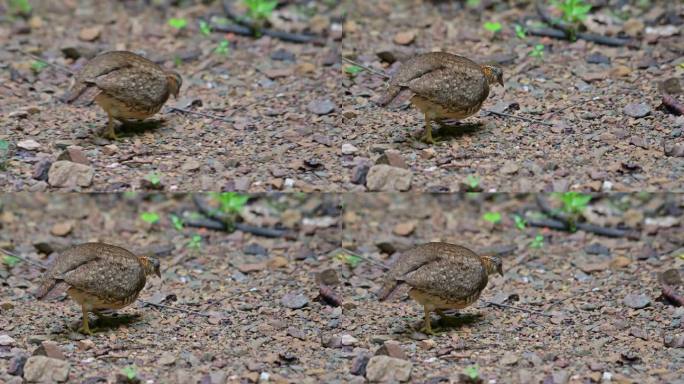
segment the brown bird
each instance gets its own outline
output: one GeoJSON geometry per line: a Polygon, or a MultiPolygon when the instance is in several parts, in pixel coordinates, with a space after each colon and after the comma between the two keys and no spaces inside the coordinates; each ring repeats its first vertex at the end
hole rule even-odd
{"type": "Polygon", "coordinates": [[[177,97],[182,84],[182,78],[177,72],[166,69],[151,61],[139,55],[125,51],[112,51],[101,54],[90,60],[76,76],[76,81],[70,90],[64,95],[63,100],[74,105],[89,105],[94,101],[103,108],[108,115],[108,124],[103,136],[112,139],[116,139],[114,128],[114,119],[124,122],[131,119],[142,120],[152,116],[158,112],[167,100],[170,95],[177,97]]]}
{"type": "Polygon", "coordinates": [[[464,119],[474,114],[479,110],[489,94],[489,86],[497,83],[503,86],[503,70],[496,65],[479,64],[465,57],[444,52],[432,52],[415,56],[409,59],[400,66],[397,72],[390,80],[388,89],[378,102],[380,106],[385,106],[394,100],[403,90],[408,89],[413,93],[411,103],[422,111],[425,117],[425,134],[422,139],[428,143],[434,144],[431,129],[431,121],[440,122],[447,119],[464,119]]]}
{"type": "Polygon", "coordinates": [[[465,247],[441,242],[433,242],[417,246],[403,253],[389,271],[387,278],[378,294],[381,301],[385,300],[405,284],[410,287],[409,296],[424,306],[424,326],[422,331],[429,334],[433,333],[430,322],[430,312],[435,311],[443,317],[442,310],[451,309],[462,309],[476,301],[487,284],[489,275],[496,273],[503,275],[501,258],[491,256],[480,256],[465,247]]]}
{"type": "Polygon", "coordinates": [[[155,274],[160,277],[159,261],[154,258],[136,255],[122,248],[104,243],[86,243],[71,247],[59,254],[53,263],[44,274],[43,279],[35,294],[38,299],[45,299],[55,297],[66,291],[69,296],[81,305],[82,309],[83,323],[79,331],[88,334],[92,334],[88,322],[88,312],[93,312],[98,315],[101,310],[122,308],[134,302],[145,285],[147,275],[155,274]]]}

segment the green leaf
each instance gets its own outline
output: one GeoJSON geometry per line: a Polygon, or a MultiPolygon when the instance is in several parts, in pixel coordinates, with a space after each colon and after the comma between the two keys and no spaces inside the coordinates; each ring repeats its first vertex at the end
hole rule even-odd
{"type": "Polygon", "coordinates": [[[168,20],[168,24],[172,27],[178,30],[185,28],[187,25],[187,20],[183,18],[172,18],[168,20]]]}
{"type": "Polygon", "coordinates": [[[485,22],[483,26],[487,30],[494,33],[501,31],[502,27],[501,23],[497,22],[485,22]]]}
{"type": "Polygon", "coordinates": [[[345,66],[344,72],[348,74],[355,75],[363,71],[363,68],[355,65],[345,66]]]}
{"type": "Polygon", "coordinates": [[[544,239],[543,235],[539,234],[537,234],[533,240],[531,242],[529,246],[532,248],[537,248],[535,249],[542,248],[544,244],[544,239]]]}
{"type": "Polygon", "coordinates": [[[502,217],[500,213],[498,212],[487,212],[483,215],[483,219],[493,224],[496,224],[500,222],[502,217]]]}
{"type": "Polygon", "coordinates": [[[182,231],[182,230],[184,226],[183,220],[181,218],[174,214],[171,214],[170,217],[171,222],[173,227],[178,231],[182,231]]]}
{"type": "Polygon", "coordinates": [[[477,176],[470,174],[466,176],[466,183],[470,188],[471,189],[476,189],[479,185],[480,180],[479,179],[477,176]]]}
{"type": "Polygon", "coordinates": [[[201,249],[202,236],[196,234],[192,236],[192,237],[187,244],[188,248],[197,250],[201,249]]]}
{"type": "Polygon", "coordinates": [[[145,212],[140,215],[140,218],[145,222],[150,224],[154,224],[158,222],[160,218],[158,214],[153,212],[145,212]]]}
{"type": "Polygon", "coordinates": [[[248,8],[247,12],[249,17],[254,20],[260,20],[267,19],[271,14],[278,4],[278,0],[243,0],[243,4],[248,8]]]}
{"type": "Polygon", "coordinates": [[[476,363],[476,365],[472,365],[465,368],[464,371],[465,375],[469,377],[471,380],[475,380],[479,378],[479,367],[476,363]]]}
{"type": "Polygon", "coordinates": [[[227,55],[229,52],[229,42],[226,40],[222,40],[217,46],[215,50],[215,53],[221,55],[227,55]]]}
{"type": "Polygon", "coordinates": [[[212,193],[212,197],[219,202],[220,210],[225,213],[232,213],[230,214],[240,213],[248,201],[250,196],[234,192],[224,192],[222,193],[212,193]]]}
{"type": "Polygon", "coordinates": [[[28,0],[9,0],[9,13],[14,15],[19,14],[29,15],[32,10],[32,7],[28,0]]]}
{"type": "Polygon", "coordinates": [[[515,214],[516,215],[513,215],[515,225],[517,229],[521,230],[521,231],[525,229],[526,225],[527,224],[525,219],[519,215],[515,214]]]}
{"type": "Polygon", "coordinates": [[[471,8],[475,8],[479,6],[481,2],[480,0],[467,0],[466,2],[466,6],[471,8]]]}
{"type": "Polygon", "coordinates": [[[36,60],[32,62],[31,67],[32,70],[37,73],[41,72],[44,68],[48,66],[48,64],[42,61],[40,61],[36,60]]]}
{"type": "Polygon", "coordinates": [[[350,266],[351,268],[355,268],[362,260],[362,258],[356,255],[350,254],[345,252],[341,252],[335,256],[335,258],[350,266]]]}
{"type": "Polygon", "coordinates": [[[519,24],[516,24],[514,27],[516,36],[520,39],[525,39],[526,37],[526,32],[527,32],[526,28],[519,24]]]}
{"type": "Polygon", "coordinates": [[[561,201],[563,205],[562,210],[567,213],[575,215],[582,213],[592,199],[591,195],[578,192],[570,191],[572,192],[558,193],[554,194],[555,197],[561,201]]]}
{"type": "Polygon", "coordinates": [[[137,376],[137,369],[135,365],[131,365],[124,367],[121,371],[123,375],[127,377],[128,380],[134,380],[137,376]]]}
{"type": "Polygon", "coordinates": [[[8,255],[4,255],[3,260],[2,258],[3,263],[10,267],[13,267],[20,262],[20,259],[16,257],[8,255]]]}
{"type": "Polygon", "coordinates": [[[209,36],[211,33],[211,27],[206,21],[202,20],[201,19],[199,23],[200,33],[205,36],[209,36]]]}
{"type": "Polygon", "coordinates": [[[160,177],[158,174],[154,173],[151,173],[147,175],[146,174],[145,179],[155,186],[159,185],[159,184],[161,181],[160,177]]]}

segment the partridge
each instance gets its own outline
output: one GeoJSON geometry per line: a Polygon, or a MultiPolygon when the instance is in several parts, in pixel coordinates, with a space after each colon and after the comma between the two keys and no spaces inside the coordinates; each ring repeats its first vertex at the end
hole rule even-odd
{"type": "Polygon", "coordinates": [[[143,120],[156,114],[167,100],[170,95],[177,97],[182,83],[182,78],[177,72],[166,69],[151,61],[139,55],[125,51],[112,51],[101,54],[90,60],[76,76],[75,82],[71,89],[64,95],[63,100],[74,105],[89,105],[94,101],[103,108],[108,115],[108,124],[103,136],[112,139],[116,139],[114,128],[114,119],[124,122],[128,120],[143,120]]]}
{"type": "Polygon", "coordinates": [[[380,301],[385,300],[405,284],[410,288],[408,295],[424,307],[424,325],[422,331],[429,334],[433,333],[430,321],[430,313],[435,310],[442,316],[442,310],[451,309],[461,309],[470,305],[477,300],[488,282],[488,276],[497,273],[503,275],[501,258],[491,256],[480,256],[465,247],[441,242],[433,242],[417,246],[403,253],[389,271],[386,280],[378,294],[380,301]]]}
{"type": "Polygon", "coordinates": [[[55,260],[44,274],[43,279],[35,294],[38,299],[45,299],[55,297],[66,291],[69,296],[81,305],[83,318],[82,327],[78,330],[87,334],[92,334],[88,322],[88,313],[93,311],[96,315],[102,310],[123,308],[135,301],[146,282],[146,276],[154,274],[160,277],[159,261],[154,258],[136,255],[122,248],[104,243],[86,243],[71,247],[59,254],[55,260]]]}
{"type": "Polygon", "coordinates": [[[431,121],[439,122],[448,119],[464,119],[474,114],[479,110],[489,94],[489,86],[497,83],[503,86],[503,70],[496,65],[479,64],[465,57],[444,52],[432,52],[414,56],[403,63],[389,82],[389,86],[384,95],[379,99],[378,104],[385,107],[396,98],[402,90],[406,89],[412,92],[411,103],[423,113],[425,118],[425,134],[422,139],[428,143],[434,144],[431,129],[431,121]]]}

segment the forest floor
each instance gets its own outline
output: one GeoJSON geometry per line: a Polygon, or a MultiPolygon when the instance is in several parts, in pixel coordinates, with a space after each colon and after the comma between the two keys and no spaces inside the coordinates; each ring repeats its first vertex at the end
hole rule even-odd
{"type": "Polygon", "coordinates": [[[364,191],[368,190],[459,191],[474,183],[486,191],[642,190],[683,191],[684,119],[662,108],[660,84],[669,78],[668,93],[682,103],[680,79],[684,69],[681,29],[684,8],[675,2],[657,3],[650,9],[627,6],[616,16],[605,7],[593,10],[587,23],[592,33],[634,35],[635,47],[608,47],[580,40],[576,42],[527,35],[524,39],[516,38],[512,27],[517,23],[533,29],[538,18],[532,5],[514,7],[502,1],[486,8],[460,9],[462,2],[410,1],[400,0],[358,1],[284,2],[271,17],[277,30],[322,35],[322,44],[297,44],[266,36],[259,38],[216,32],[203,34],[198,21],[224,14],[219,1],[189,6],[150,6],[141,1],[79,3],[66,1],[35,1],[32,18],[0,21],[0,81],[0,165],[6,169],[0,176],[2,190],[56,190],[111,191],[155,189],[170,191],[230,190],[251,191],[364,191]],[[340,53],[391,74],[395,69],[376,55],[386,51],[397,58],[438,49],[481,60],[501,62],[506,86],[493,88],[483,108],[544,121],[550,126],[480,113],[458,125],[435,130],[439,143],[429,147],[416,140],[425,125],[420,113],[405,103],[382,110],[372,103],[384,90],[384,79],[364,72],[354,74],[340,62],[340,53]],[[165,110],[145,123],[122,126],[119,141],[103,140],[96,135],[106,124],[106,114],[97,106],[77,108],[58,101],[70,84],[70,74],[17,51],[30,52],[49,62],[76,71],[95,53],[117,49],[135,50],[182,74],[184,81],[179,100],[169,100],[166,105],[224,117],[220,120],[165,110]],[[84,164],[71,166],[70,173],[82,175],[77,185],[47,179],[51,164],[66,157],[84,164]],[[504,27],[494,36],[482,27],[484,21],[499,22],[504,27]],[[188,25],[178,31],[167,22],[172,18],[185,20],[188,25]],[[394,168],[379,167],[375,173],[368,170],[377,163],[388,163],[394,168]]]}
{"type": "MultiPolygon", "coordinates": [[[[44,264],[66,245],[101,240],[139,252],[155,252],[161,259],[163,279],[151,278],[139,298],[146,302],[179,308],[183,311],[138,302],[120,311],[114,322],[95,322],[101,328],[90,338],[74,332],[80,321],[80,310],[72,300],[36,301],[32,296],[42,270],[22,262],[12,266],[0,262],[0,382],[19,383],[18,369],[69,375],[70,382],[128,382],[121,378],[124,372],[144,382],[223,384],[227,382],[337,383],[364,382],[364,375],[387,376],[410,369],[411,382],[558,383],[610,382],[625,383],[682,383],[684,360],[684,311],[661,298],[660,274],[668,270],[684,271],[684,239],[681,232],[684,202],[681,195],[642,194],[594,198],[585,209],[585,221],[604,227],[633,229],[629,237],[608,238],[583,231],[569,232],[514,225],[513,213],[533,222],[539,210],[533,196],[479,195],[418,195],[378,194],[253,196],[242,211],[243,224],[285,231],[281,237],[267,238],[240,231],[231,232],[189,227],[189,222],[199,222],[192,197],[136,194],[106,195],[3,195],[0,216],[0,246],[44,264]],[[422,308],[409,299],[378,303],[375,294],[386,272],[380,263],[388,264],[407,246],[437,240],[461,244],[481,252],[508,249],[503,256],[504,277],[492,277],[480,300],[462,312],[455,321],[440,322],[433,314],[433,325],[442,327],[439,335],[428,337],[415,331],[422,321],[422,308]],[[337,307],[320,299],[320,282],[333,291],[342,304],[337,307]],[[26,357],[46,353],[52,365],[23,365],[26,357]],[[368,359],[381,353],[393,356],[369,367],[368,359]],[[482,218],[488,211],[502,214],[496,225],[482,218]],[[159,215],[155,225],[141,218],[145,212],[159,215]],[[186,220],[184,228],[173,224],[171,213],[186,220]],[[490,306],[487,301],[520,308],[490,306]],[[466,373],[478,379],[463,379],[466,373]]],[[[683,286],[674,286],[682,294],[683,286]]]]}

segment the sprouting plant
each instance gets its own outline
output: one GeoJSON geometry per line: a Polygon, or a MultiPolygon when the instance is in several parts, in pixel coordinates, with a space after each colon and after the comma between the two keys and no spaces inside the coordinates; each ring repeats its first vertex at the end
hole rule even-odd
{"type": "Polygon", "coordinates": [[[187,244],[187,248],[198,251],[201,249],[202,243],[202,237],[196,234],[191,237],[187,244]]]}
{"type": "Polygon", "coordinates": [[[466,6],[472,8],[476,8],[480,5],[481,1],[482,0],[467,0],[466,2],[466,6]]]}
{"type": "Polygon", "coordinates": [[[230,214],[239,214],[248,201],[250,196],[234,192],[223,192],[221,193],[212,193],[211,195],[219,204],[219,208],[223,213],[230,214]]]}
{"type": "Polygon", "coordinates": [[[344,68],[344,72],[353,76],[363,71],[363,68],[355,65],[349,65],[344,68]]]}
{"type": "Polygon", "coordinates": [[[485,22],[483,26],[486,30],[491,32],[495,34],[501,31],[502,27],[502,24],[498,22],[485,22]]]}
{"type": "Polygon", "coordinates": [[[148,181],[154,186],[158,186],[160,184],[161,180],[160,176],[158,174],[154,173],[151,173],[147,175],[146,174],[145,179],[148,181]]]}
{"type": "Polygon", "coordinates": [[[502,215],[498,212],[486,212],[483,216],[484,220],[491,223],[495,225],[499,223],[502,219],[502,215]]]}
{"type": "Polygon", "coordinates": [[[174,58],[174,66],[176,67],[180,67],[182,64],[182,59],[181,57],[176,55],[174,58]]]}
{"type": "Polygon", "coordinates": [[[531,248],[538,249],[543,247],[544,243],[544,236],[538,233],[530,243],[529,245],[531,248]]]}
{"type": "Polygon", "coordinates": [[[477,189],[479,185],[480,181],[478,177],[476,175],[469,174],[466,178],[466,184],[471,191],[477,189]]]}
{"type": "Polygon", "coordinates": [[[534,57],[539,59],[543,59],[545,46],[542,44],[536,44],[533,48],[531,52],[530,50],[529,56],[534,57]]]}
{"type": "Polygon", "coordinates": [[[553,195],[562,203],[562,211],[570,215],[578,215],[582,213],[588,205],[592,198],[591,195],[578,192],[570,191],[572,192],[557,193],[553,195]]]}
{"type": "Polygon", "coordinates": [[[173,227],[178,231],[182,231],[182,230],[184,226],[183,220],[181,218],[174,214],[171,214],[170,217],[171,222],[173,227]]]}
{"type": "Polygon", "coordinates": [[[168,20],[168,24],[172,27],[178,30],[180,30],[186,27],[188,23],[186,19],[184,18],[171,18],[168,20]]]}
{"type": "Polygon", "coordinates": [[[524,40],[526,37],[527,29],[523,26],[519,24],[515,24],[514,28],[516,36],[520,39],[524,40]]]}
{"type": "Polygon", "coordinates": [[[9,141],[5,140],[0,140],[0,170],[4,170],[6,167],[6,161],[9,156],[9,141]]]}
{"type": "Polygon", "coordinates": [[[525,229],[527,223],[525,219],[522,216],[515,214],[513,216],[515,227],[521,231],[525,229]]]}
{"type": "Polygon", "coordinates": [[[4,255],[2,261],[3,263],[9,267],[13,267],[20,262],[20,259],[16,257],[9,255],[4,255]]]}
{"type": "Polygon", "coordinates": [[[217,54],[225,56],[228,55],[229,51],[229,44],[228,40],[223,39],[217,46],[214,52],[217,54]]]}
{"type": "Polygon", "coordinates": [[[28,0],[9,0],[8,5],[8,14],[15,15],[19,14],[24,15],[28,15],[32,12],[32,7],[28,0]]]}
{"type": "Polygon", "coordinates": [[[562,0],[564,1],[552,0],[553,5],[563,13],[562,18],[566,23],[576,24],[580,22],[585,20],[588,14],[592,7],[591,5],[584,2],[584,0],[562,0]]]}
{"type": "Polygon", "coordinates": [[[465,375],[471,379],[471,380],[475,380],[479,378],[479,366],[477,364],[466,367],[464,370],[465,375]]]}
{"type": "Polygon", "coordinates": [[[135,365],[130,365],[123,368],[122,368],[121,372],[129,381],[133,381],[137,376],[137,369],[135,365]]]}
{"type": "Polygon", "coordinates": [[[352,254],[342,251],[335,256],[336,259],[339,260],[344,263],[349,265],[351,268],[355,268],[362,260],[362,258],[357,255],[352,254]]]}
{"type": "Polygon", "coordinates": [[[154,224],[158,222],[159,222],[160,218],[158,214],[153,212],[143,212],[140,216],[141,220],[149,224],[154,224]]]}
{"type": "Polygon", "coordinates": [[[48,66],[46,63],[38,60],[34,60],[31,65],[31,69],[36,73],[40,73],[44,68],[48,66]]]}
{"type": "Polygon", "coordinates": [[[209,36],[211,33],[211,26],[205,21],[200,19],[199,24],[200,33],[205,36],[209,36]]]}
{"type": "Polygon", "coordinates": [[[247,8],[247,14],[251,20],[263,20],[268,18],[272,13],[278,4],[278,0],[243,0],[243,2],[247,8]]]}

